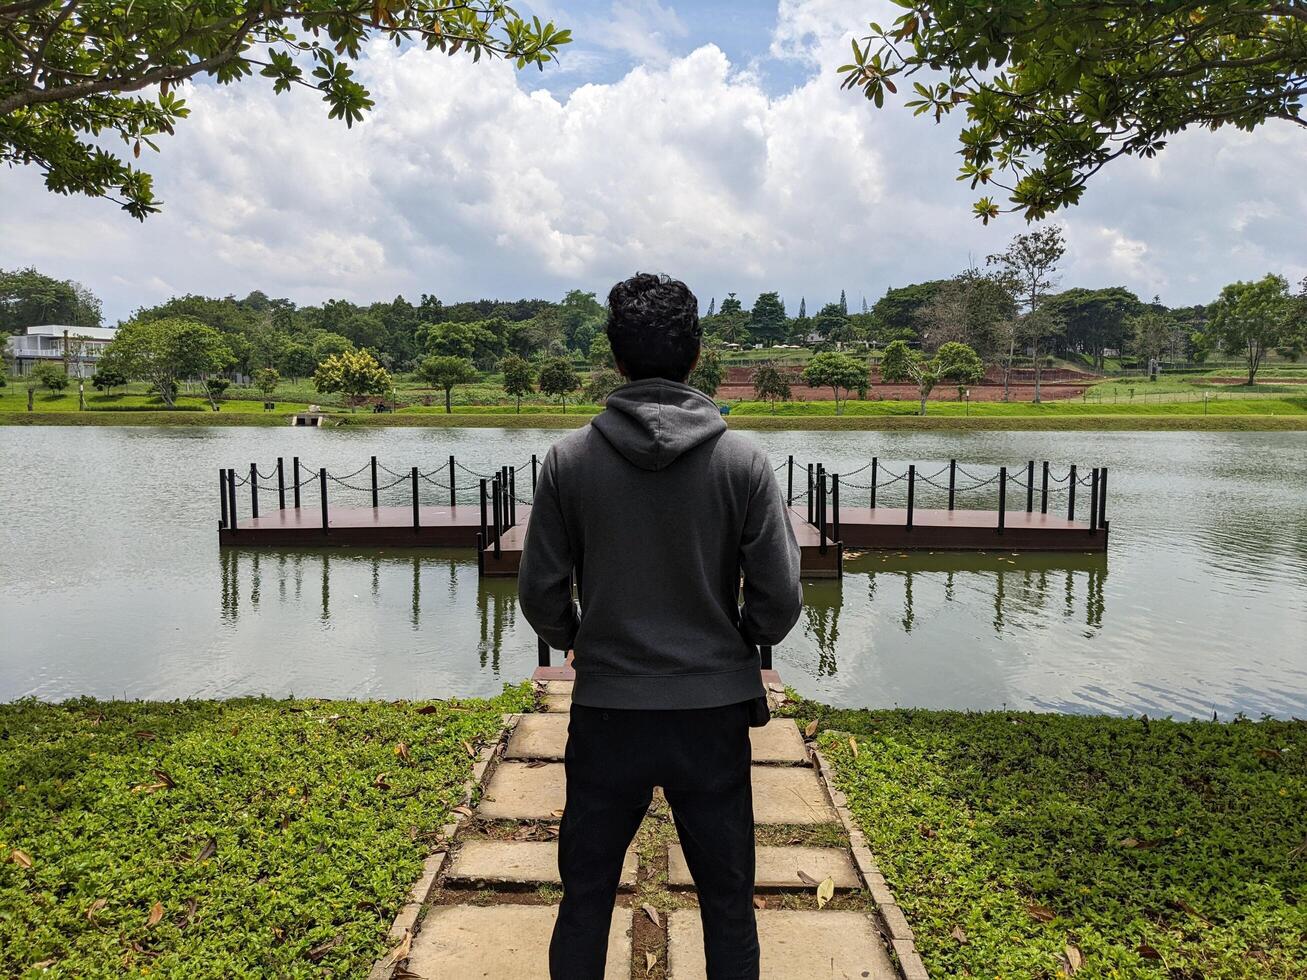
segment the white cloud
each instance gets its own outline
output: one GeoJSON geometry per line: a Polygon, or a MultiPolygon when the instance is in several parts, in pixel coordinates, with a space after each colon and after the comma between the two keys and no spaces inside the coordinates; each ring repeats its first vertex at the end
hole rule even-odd
{"type": "MultiPolygon", "coordinates": [[[[735,289],[746,301],[762,289],[779,289],[793,308],[802,294],[812,308],[837,295],[878,297],[888,286],[951,274],[1001,247],[1027,225],[1014,215],[984,228],[968,215],[974,192],[955,181],[957,119],[937,127],[894,106],[877,111],[855,94],[840,91],[835,68],[870,17],[892,18],[886,4],[782,0],[772,49],[813,67],[791,91],[770,93],[761,74],[732,65],[717,46],[704,43],[679,58],[654,52],[614,82],[582,85],[564,96],[533,90],[506,65],[375,46],[359,69],[378,107],[352,131],[329,119],[311,91],[276,97],[257,79],[232,87],[197,86],[187,93],[193,112],[150,165],[167,209],[140,225],[104,202],[48,195],[30,169],[0,172],[0,267],[34,263],[52,274],[78,278],[102,294],[114,317],[181,291],[242,295],[255,287],[307,303],[334,296],[364,301],[430,292],[449,300],[486,296],[558,296],[574,286],[598,291],[637,269],[662,269],[685,278],[704,300],[735,289]]],[[[1123,285],[1176,304],[1210,299],[1225,281],[1279,271],[1298,279],[1305,272],[1298,245],[1307,196],[1301,175],[1307,154],[1302,135],[1274,125],[1253,133],[1183,133],[1156,161],[1118,161],[1093,182],[1082,206],[1062,216],[1071,244],[1062,285],[1123,285]]],[[[620,9],[679,23],[669,5],[618,3],[620,9]]]]}

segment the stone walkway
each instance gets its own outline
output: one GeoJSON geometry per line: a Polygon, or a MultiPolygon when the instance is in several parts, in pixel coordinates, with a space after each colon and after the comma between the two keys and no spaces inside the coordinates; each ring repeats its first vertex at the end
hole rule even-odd
{"type": "MultiPolygon", "coordinates": [[[[572,686],[570,680],[536,681],[539,713],[506,717],[506,737],[480,751],[467,805],[458,809],[458,821],[444,828],[441,848],[427,860],[426,871],[392,928],[393,952],[374,967],[370,980],[493,978],[499,980],[548,980],[547,947],[561,894],[556,862],[557,825],[566,801],[562,761],[572,686]]],[[[837,791],[828,789],[821,758],[809,749],[792,719],[774,719],[766,728],[752,730],[754,803],[758,844],[756,885],[763,979],[842,980],[850,978],[922,980],[926,977],[909,929],[837,791]]],[[[697,980],[705,977],[701,928],[693,885],[665,802],[658,793],[627,857],[613,919],[606,976],[610,980],[697,980]]]]}

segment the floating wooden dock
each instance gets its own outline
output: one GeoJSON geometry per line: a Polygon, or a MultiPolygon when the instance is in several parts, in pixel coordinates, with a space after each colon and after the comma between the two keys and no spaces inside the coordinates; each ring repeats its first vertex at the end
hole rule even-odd
{"type": "MultiPolygon", "coordinates": [[[[797,492],[793,456],[775,468],[785,470],[787,508],[801,552],[801,573],[808,578],[837,578],[842,574],[844,549],[872,550],[1101,552],[1107,549],[1109,525],[1106,519],[1107,471],[1096,467],[1083,476],[1073,464],[1062,476],[1055,475],[1046,461],[1037,471],[1034,460],[1015,467],[1001,466],[990,476],[972,474],[952,460],[932,473],[919,473],[915,463],[896,473],[876,459],[842,477],[819,464],[806,465],[806,488],[797,492]],[[995,501],[990,508],[957,507],[958,498],[971,494],[995,501]],[[1088,497],[1087,519],[1076,520],[1077,488],[1088,497]],[[932,492],[944,506],[917,507],[919,496],[932,492]],[[850,494],[866,494],[867,506],[849,506],[850,494]],[[869,470],[865,484],[852,479],[869,470]],[[1024,507],[1012,508],[1008,501],[1024,502],[1024,507]]],[[[459,467],[452,455],[440,470],[397,472],[379,464],[376,459],[344,477],[302,467],[295,457],[288,476],[282,458],[267,475],[251,464],[245,477],[233,469],[220,470],[219,543],[225,546],[280,547],[424,547],[476,549],[480,573],[491,577],[518,574],[530,513],[530,500],[517,497],[517,467],[505,466],[488,475],[459,467]],[[365,497],[371,506],[340,505],[329,499],[329,485],[339,485],[365,497]],[[408,497],[406,505],[381,504],[383,492],[408,497]],[[238,500],[249,493],[249,516],[238,515],[238,500]],[[260,513],[260,501],[275,493],[277,506],[260,513]],[[433,505],[427,497],[444,495],[449,503],[433,505]],[[457,483],[460,468],[473,478],[457,483]],[[311,487],[303,503],[300,491],[311,487]]],[[[530,457],[530,484],[534,493],[539,459],[530,457]]]]}

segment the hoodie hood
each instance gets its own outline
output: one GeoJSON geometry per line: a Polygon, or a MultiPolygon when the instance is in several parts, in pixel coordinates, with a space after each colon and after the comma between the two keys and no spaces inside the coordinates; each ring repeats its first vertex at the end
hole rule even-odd
{"type": "Polygon", "coordinates": [[[683,454],[725,431],[726,426],[716,403],[702,392],[688,385],[658,378],[627,383],[615,390],[608,397],[605,409],[590,423],[620,454],[635,466],[652,471],[663,470],[683,454]]]}

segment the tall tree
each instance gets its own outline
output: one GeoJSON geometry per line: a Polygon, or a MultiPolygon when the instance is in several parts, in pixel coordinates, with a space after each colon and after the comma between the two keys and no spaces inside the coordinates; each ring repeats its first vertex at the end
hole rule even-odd
{"type": "Polygon", "coordinates": [[[848,392],[865,388],[868,376],[867,363],[846,353],[828,351],[814,355],[804,368],[803,375],[806,383],[814,387],[829,387],[833,391],[837,415],[842,415],[848,392]]]}
{"type": "Polygon", "coordinates": [[[1150,380],[1156,380],[1157,374],[1156,366],[1171,343],[1174,331],[1173,322],[1160,307],[1159,303],[1155,303],[1145,308],[1130,320],[1131,336],[1131,347],[1135,353],[1145,364],[1150,380]]]}
{"type": "Polygon", "coordinates": [[[1048,297],[1044,304],[1046,308],[1062,317],[1066,324],[1065,341],[1069,347],[1090,355],[1095,369],[1102,372],[1104,368],[1106,350],[1110,348],[1118,351],[1124,348],[1130,335],[1129,320],[1143,309],[1137,295],[1123,287],[1111,287],[1103,289],[1074,288],[1048,297]]]}
{"type": "Polygon", "coordinates": [[[836,342],[842,342],[852,339],[850,319],[839,303],[829,303],[824,306],[813,319],[813,329],[824,339],[836,342]]]}
{"type": "Polygon", "coordinates": [[[1243,352],[1247,369],[1247,384],[1252,385],[1266,355],[1278,349],[1295,358],[1301,354],[1305,339],[1302,319],[1290,294],[1287,281],[1280,275],[1269,274],[1260,280],[1249,282],[1238,281],[1224,287],[1212,310],[1211,329],[1228,353],[1243,352]]]}
{"type": "Polygon", "coordinates": [[[580,381],[569,359],[564,357],[557,357],[552,359],[541,368],[538,378],[538,389],[547,396],[560,398],[564,415],[566,412],[566,397],[580,387],[580,381]]]}
{"type": "Polygon", "coordinates": [[[987,223],[1003,210],[1020,211],[1030,221],[1080,201],[1087,181],[1112,160],[1125,156],[1154,157],[1173,134],[1193,126],[1214,130],[1228,123],[1248,132],[1274,118],[1307,127],[1302,98],[1307,92],[1307,6],[1298,0],[1175,0],[1123,3],[1107,0],[1050,3],[1037,0],[895,0],[904,11],[887,30],[874,22],[862,44],[854,43],[854,60],[841,68],[844,88],[859,89],[879,107],[900,81],[920,75],[907,106],[938,121],[961,105],[968,119],[960,134],[961,176],[974,187],[992,185],[1008,192],[1010,207],[1003,208],[987,195],[974,204],[974,213],[987,223]]]}
{"type": "Polygon", "coordinates": [[[516,411],[520,414],[521,398],[534,392],[535,376],[534,370],[528,361],[516,355],[510,355],[504,358],[501,366],[504,390],[509,396],[514,398],[516,403],[516,411]]]}
{"type": "Polygon", "coordinates": [[[471,360],[463,357],[444,355],[434,355],[424,359],[418,367],[417,376],[425,382],[444,391],[446,414],[452,414],[452,391],[457,385],[473,383],[479,379],[479,375],[471,360]]]}
{"type": "MultiPolygon", "coordinates": [[[[86,287],[72,280],[59,280],[39,272],[32,267],[0,271],[0,333],[14,333],[27,327],[51,324],[94,327],[102,324],[101,301],[86,287]]],[[[0,119],[0,133],[4,123],[0,119]]]]}
{"type": "Polygon", "coordinates": [[[368,396],[384,395],[393,388],[391,376],[369,351],[349,349],[328,357],[318,366],[313,378],[314,387],[320,392],[331,393],[339,392],[343,395],[351,411],[368,396]]]}
{"type": "Polygon", "coordinates": [[[801,300],[799,308],[798,316],[797,318],[802,320],[807,319],[806,306],[806,298],[801,296],[801,300]]]}
{"type": "Polygon", "coordinates": [[[753,339],[769,346],[782,341],[785,337],[787,321],[785,307],[777,292],[767,292],[759,295],[755,301],[750,315],[749,330],[753,339]]]}
{"type": "Polygon", "coordinates": [[[935,280],[889,289],[873,306],[871,312],[879,326],[881,340],[887,343],[895,339],[912,340],[916,338],[917,316],[920,309],[931,300],[947,280],[935,280]]]}
{"type": "Polygon", "coordinates": [[[700,356],[688,379],[688,384],[698,389],[711,397],[715,397],[717,390],[725,376],[725,370],[722,364],[719,352],[714,348],[705,346],[701,348],[700,356]]]}
{"type": "Polygon", "coordinates": [[[37,165],[51,191],[111,198],[139,220],[158,209],[150,176],[105,148],[108,135],[117,136],[137,158],[143,145],[158,150],[156,139],[191,112],[177,90],[188,80],[203,75],[223,85],[257,74],[270,80],[275,93],[300,85],[320,92],[331,116],[352,126],[374,105],[369,93],[354,77],[353,63],[373,41],[421,44],[448,54],[465,51],[475,58],[500,56],[520,67],[547,64],[570,39],[570,31],[520,17],[510,6],[490,0],[337,0],[291,0],[278,4],[231,0],[182,0],[164,5],[149,2],[121,4],[110,0],[21,0],[0,6],[0,163],[37,165]]]}
{"type": "Polygon", "coordinates": [[[965,344],[954,341],[943,343],[933,357],[910,348],[903,340],[896,340],[886,347],[881,363],[881,379],[887,382],[911,382],[919,387],[919,414],[925,416],[927,409],[927,402],[934,387],[942,381],[951,380],[960,384],[978,382],[984,374],[983,364],[974,350],[965,344]]]}
{"type": "Polygon", "coordinates": [[[765,362],[753,370],[750,380],[757,397],[770,403],[772,414],[775,414],[776,400],[789,401],[791,394],[790,378],[785,374],[772,362],[765,362]]]}
{"type": "Polygon", "coordinates": [[[122,326],[101,357],[99,368],[150,383],[167,406],[174,406],[180,382],[193,379],[203,381],[229,367],[234,360],[231,350],[220,333],[211,327],[192,319],[174,317],[146,321],[134,320],[122,326]]]}
{"type": "Polygon", "coordinates": [[[845,290],[841,289],[839,301],[839,306],[842,313],[847,316],[848,314],[848,308],[845,290]]]}
{"type": "MultiPolygon", "coordinates": [[[[1057,281],[1056,270],[1065,252],[1065,243],[1061,229],[1056,226],[1047,226],[1035,231],[1015,235],[1004,252],[990,255],[987,261],[998,267],[1004,277],[1012,284],[1019,301],[1024,305],[1024,316],[1018,332],[1013,334],[1009,351],[1009,365],[1019,334],[1030,345],[1034,364],[1034,403],[1041,402],[1042,345],[1045,337],[1056,330],[1059,319],[1053,316],[1036,316],[1040,303],[1057,281]]],[[[1008,400],[1009,388],[1005,373],[1004,400],[1008,400]]]]}

